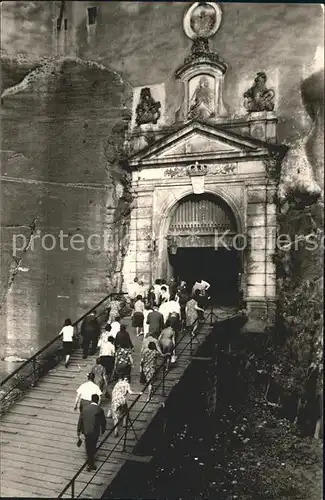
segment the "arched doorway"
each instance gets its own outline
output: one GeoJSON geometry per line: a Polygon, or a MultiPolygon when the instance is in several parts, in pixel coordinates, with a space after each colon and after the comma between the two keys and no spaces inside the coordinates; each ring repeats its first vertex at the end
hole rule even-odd
{"type": "Polygon", "coordinates": [[[168,257],[172,275],[180,280],[186,280],[190,289],[196,280],[201,278],[211,283],[211,295],[214,302],[223,305],[232,305],[238,302],[239,296],[239,275],[241,271],[241,255],[231,244],[233,238],[238,232],[236,219],[230,207],[222,198],[208,193],[200,195],[191,194],[181,199],[174,208],[167,235],[168,257]],[[227,237],[219,238],[226,233],[227,237]],[[221,242],[225,242],[227,249],[221,242]]]}

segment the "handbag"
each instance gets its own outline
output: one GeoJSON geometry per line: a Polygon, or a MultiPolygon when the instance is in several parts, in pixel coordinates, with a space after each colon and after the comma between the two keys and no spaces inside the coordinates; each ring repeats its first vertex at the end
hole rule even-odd
{"type": "Polygon", "coordinates": [[[141,361],[140,368],[140,383],[142,384],[146,384],[146,379],[145,375],[143,371],[143,364],[141,361]]]}
{"type": "Polygon", "coordinates": [[[74,349],[78,349],[80,346],[78,337],[75,335],[74,334],[72,339],[73,347],[74,349]]]}

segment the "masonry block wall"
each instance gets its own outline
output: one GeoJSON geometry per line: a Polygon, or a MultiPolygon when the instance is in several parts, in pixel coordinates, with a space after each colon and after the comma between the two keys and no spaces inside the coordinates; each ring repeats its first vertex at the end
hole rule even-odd
{"type": "Polygon", "coordinates": [[[276,205],[274,201],[276,190],[274,185],[270,187],[254,185],[248,186],[247,195],[247,233],[249,240],[249,251],[247,254],[246,271],[247,275],[247,295],[249,312],[256,319],[264,319],[275,320],[271,317],[274,313],[274,304],[271,305],[269,313],[267,310],[265,302],[265,297],[271,302],[276,300],[276,270],[274,258],[277,233],[276,212],[276,205]],[[269,318],[266,317],[270,314],[269,318]]]}
{"type": "Polygon", "coordinates": [[[128,252],[124,261],[123,273],[125,288],[127,288],[128,283],[132,282],[135,277],[143,280],[146,285],[151,284],[152,274],[152,267],[154,266],[155,254],[152,252],[153,248],[152,236],[153,232],[152,223],[153,198],[151,189],[143,190],[134,185],[134,205],[131,212],[130,229],[130,243],[128,248],[128,252]]]}
{"type": "MultiPolygon", "coordinates": [[[[114,148],[119,138],[110,141],[113,127],[123,120],[123,109],[128,106],[131,88],[115,73],[97,65],[91,65],[71,60],[54,63],[47,71],[31,74],[30,82],[19,94],[4,96],[2,108],[2,209],[1,284],[2,330],[6,335],[2,356],[15,353],[26,356],[39,345],[39,332],[43,343],[59,330],[65,317],[75,319],[97,302],[109,291],[121,285],[121,279],[114,274],[118,268],[120,241],[123,235],[119,225],[127,223],[127,218],[116,219],[125,186],[125,176],[118,164],[114,148]],[[16,233],[25,235],[27,243],[35,238],[33,246],[26,247],[21,238],[16,239],[20,249],[14,256],[13,238],[16,233]],[[63,244],[66,250],[60,249],[59,236],[60,230],[66,235],[63,244]],[[69,242],[73,235],[77,243],[73,249],[69,242]],[[92,235],[90,246],[86,240],[92,235]],[[46,234],[51,235],[44,238],[42,246],[41,239],[46,234]]],[[[123,129],[120,140],[124,141],[123,129]]]]}

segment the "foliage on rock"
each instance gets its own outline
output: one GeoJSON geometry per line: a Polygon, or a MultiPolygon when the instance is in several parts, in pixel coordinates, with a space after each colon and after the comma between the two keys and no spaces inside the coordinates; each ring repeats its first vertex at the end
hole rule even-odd
{"type": "Polygon", "coordinates": [[[274,355],[274,362],[270,369],[270,373],[274,380],[288,393],[299,397],[303,402],[312,396],[317,396],[322,389],[323,361],[323,289],[322,266],[323,258],[321,219],[319,210],[315,206],[310,209],[299,209],[290,207],[287,213],[280,217],[280,233],[289,235],[292,243],[286,249],[278,250],[276,261],[278,270],[279,300],[279,319],[275,335],[277,340],[274,355]],[[309,384],[312,376],[315,382],[312,388],[309,384]],[[310,394],[311,389],[315,394],[310,394]]]}

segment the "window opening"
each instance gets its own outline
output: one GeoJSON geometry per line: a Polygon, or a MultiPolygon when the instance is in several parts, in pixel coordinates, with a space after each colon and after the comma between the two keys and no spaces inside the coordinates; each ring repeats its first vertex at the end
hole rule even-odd
{"type": "Polygon", "coordinates": [[[91,25],[95,24],[96,23],[97,11],[97,7],[91,7],[87,9],[88,11],[88,24],[91,25]]]}

